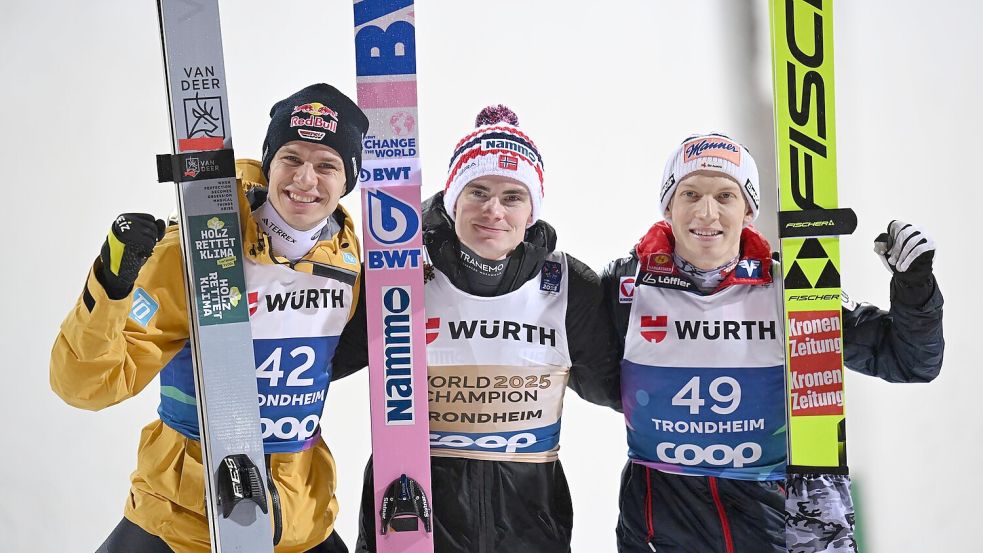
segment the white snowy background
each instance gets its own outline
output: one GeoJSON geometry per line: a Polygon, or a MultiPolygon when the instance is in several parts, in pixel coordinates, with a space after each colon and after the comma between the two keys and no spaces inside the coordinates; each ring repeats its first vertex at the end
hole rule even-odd
{"type": "MultiPolygon", "coordinates": [[[[155,4],[150,0],[49,1],[5,0],[0,5],[0,162],[4,191],[0,414],[0,550],[7,552],[93,551],[120,519],[141,426],[156,417],[157,384],[123,404],[93,414],[66,406],[48,388],[48,356],[60,322],[76,299],[112,219],[120,212],[146,211],[165,216],[173,209],[173,187],[155,182],[154,154],[170,150],[155,4]]],[[[947,352],[942,376],[931,385],[892,385],[852,373],[848,381],[849,449],[865,552],[978,552],[983,428],[979,330],[980,155],[983,4],[967,0],[944,2],[866,0],[835,3],[836,106],[841,204],[855,208],[860,221],[856,234],[842,241],[844,285],[851,295],[887,307],[889,276],[871,250],[871,240],[895,217],[928,228],[940,246],[935,268],[945,295],[947,352]]],[[[569,2],[506,0],[492,2],[417,0],[417,35],[421,142],[426,196],[442,186],[450,150],[486,103],[508,103],[540,147],[547,164],[545,218],[559,230],[559,246],[596,268],[625,253],[649,225],[660,218],[655,198],[666,154],[690,131],[719,130],[750,146],[759,163],[766,200],[774,201],[774,169],[767,19],[765,0],[569,2]]],[[[233,134],[239,156],[258,156],[271,104],[311,82],[327,81],[355,95],[352,8],[348,1],[237,1],[221,2],[233,134]]],[[[619,476],[626,454],[622,418],[569,394],[566,404],[561,455],[575,500],[574,552],[613,552],[619,476]]],[[[339,462],[341,515],[336,526],[348,544],[354,544],[362,471],[370,446],[365,371],[331,386],[323,433],[339,462]]],[[[358,193],[343,202],[358,212],[358,193]]],[[[772,235],[773,218],[758,221],[772,235]]]]}

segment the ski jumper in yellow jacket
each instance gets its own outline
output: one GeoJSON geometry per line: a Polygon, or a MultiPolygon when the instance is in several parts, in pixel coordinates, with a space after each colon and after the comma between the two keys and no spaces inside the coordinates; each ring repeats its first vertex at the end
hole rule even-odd
{"type": "MultiPolygon", "coordinates": [[[[365,366],[364,314],[354,320],[361,287],[359,245],[351,219],[340,205],[332,216],[334,222],[305,257],[293,263],[271,254],[269,238],[253,220],[244,190],[266,184],[259,162],[239,159],[236,170],[241,183],[239,196],[250,318],[256,361],[264,444],[281,502],[283,529],[277,553],[303,552],[321,543],[331,534],[337,513],[335,462],[320,435],[320,418],[330,381],[365,366]]],[[[188,314],[178,227],[171,226],[140,272],[129,298],[111,300],[95,276],[102,261],[92,267],[82,294],[62,325],[51,355],[50,378],[52,389],[70,405],[96,411],[134,396],[159,375],[161,387],[159,418],[142,429],[136,470],[131,474],[131,489],[123,511],[126,519],[164,540],[175,552],[210,552],[192,365],[190,361],[188,314]]]]}

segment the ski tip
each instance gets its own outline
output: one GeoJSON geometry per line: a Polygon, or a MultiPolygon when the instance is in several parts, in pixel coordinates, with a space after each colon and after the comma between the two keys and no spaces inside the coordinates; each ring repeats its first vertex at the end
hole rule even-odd
{"type": "Polygon", "coordinates": [[[500,104],[492,106],[488,106],[482,109],[477,116],[475,122],[475,127],[486,125],[490,125],[502,122],[506,122],[510,125],[515,126],[519,125],[518,117],[511,109],[504,105],[500,104]]]}

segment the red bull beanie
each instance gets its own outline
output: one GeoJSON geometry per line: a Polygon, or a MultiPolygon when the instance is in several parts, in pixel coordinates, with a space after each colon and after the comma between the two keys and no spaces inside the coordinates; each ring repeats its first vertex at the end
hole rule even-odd
{"type": "Polygon", "coordinates": [[[693,172],[702,170],[722,173],[736,181],[741,188],[752,211],[752,222],[759,214],[759,177],[755,162],[748,149],[724,135],[713,133],[690,136],[671,154],[665,167],[660,197],[662,213],[667,209],[677,184],[693,172]]]}
{"type": "Polygon", "coordinates": [[[346,180],[345,194],[349,193],[355,186],[361,161],[362,141],[370,123],[362,110],[347,96],[328,84],[321,83],[311,85],[276,103],[270,111],[271,119],[263,145],[262,166],[264,175],[269,176],[270,163],[278,150],[286,143],[297,140],[324,145],[335,149],[344,161],[346,180]]]}
{"type": "Polygon", "coordinates": [[[454,221],[456,202],[464,187],[473,180],[483,176],[496,175],[508,177],[523,183],[529,192],[532,204],[532,224],[540,218],[544,193],[543,182],[543,161],[533,141],[518,128],[518,118],[509,108],[503,105],[485,107],[476,117],[475,130],[460,140],[456,146],[450,162],[444,197],[445,210],[454,221]]]}

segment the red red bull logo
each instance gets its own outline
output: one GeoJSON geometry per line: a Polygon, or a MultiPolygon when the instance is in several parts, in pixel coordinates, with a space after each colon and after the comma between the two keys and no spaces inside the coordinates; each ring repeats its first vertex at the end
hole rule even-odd
{"type": "Polygon", "coordinates": [[[305,113],[313,116],[330,117],[336,121],[338,120],[338,113],[324,104],[315,102],[313,103],[306,103],[294,107],[292,114],[305,113]]]}

